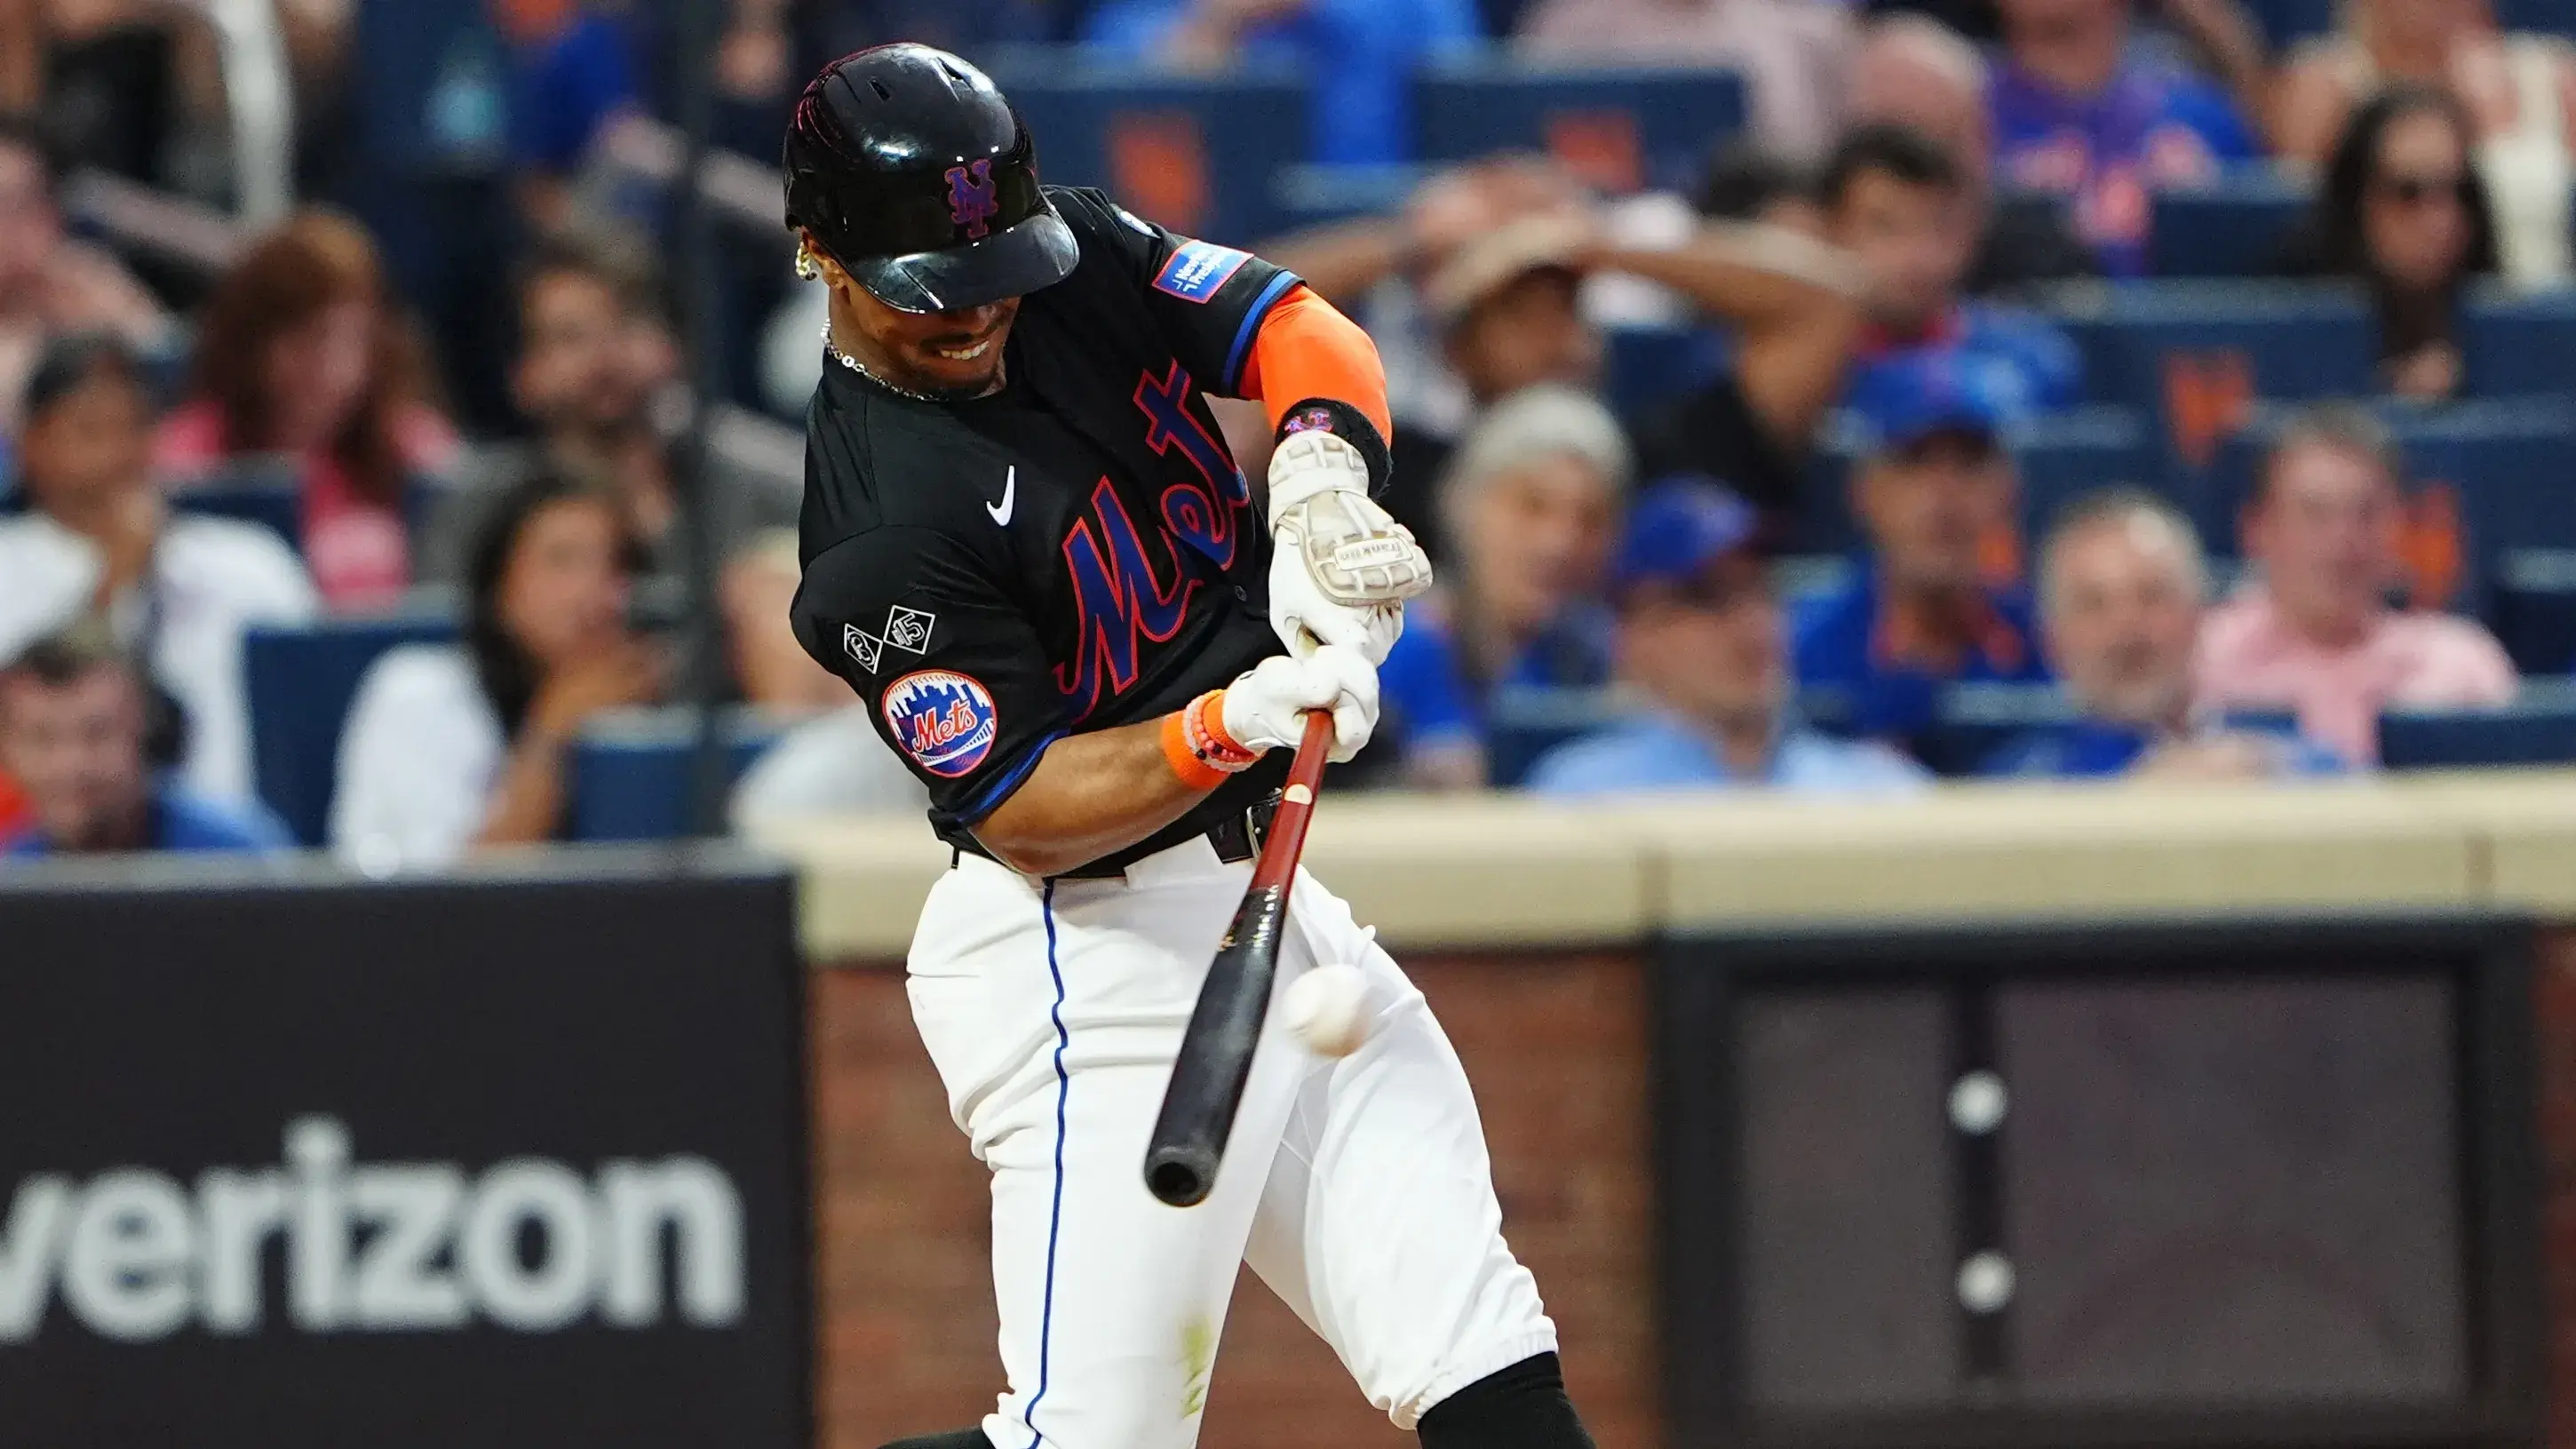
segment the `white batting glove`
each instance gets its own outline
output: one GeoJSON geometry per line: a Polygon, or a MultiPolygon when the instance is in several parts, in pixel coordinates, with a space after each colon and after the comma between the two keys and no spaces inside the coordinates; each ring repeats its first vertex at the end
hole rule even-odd
{"type": "Polygon", "coordinates": [[[1221,724],[1234,742],[1256,752],[1295,747],[1302,739],[1307,711],[1329,708],[1335,725],[1330,761],[1343,763],[1355,756],[1371,737],[1379,712],[1379,693],[1375,667],[1355,650],[1328,643],[1303,658],[1272,656],[1236,679],[1221,695],[1221,724]]]}
{"type": "Polygon", "coordinates": [[[1268,473],[1270,518],[1275,547],[1270,576],[1271,621],[1281,640],[1295,653],[1305,653],[1311,641],[1354,648],[1379,664],[1401,632],[1401,603],[1430,587],[1433,566],[1412,535],[1367,495],[1367,466],[1356,447],[1327,431],[1293,433],[1274,451],[1268,473]]]}

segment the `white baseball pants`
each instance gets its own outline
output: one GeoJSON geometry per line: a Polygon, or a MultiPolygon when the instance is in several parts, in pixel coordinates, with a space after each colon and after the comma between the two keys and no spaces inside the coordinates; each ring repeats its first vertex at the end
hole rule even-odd
{"type": "Polygon", "coordinates": [[[1368,976],[1374,1032],[1363,1048],[1338,1062],[1316,1057],[1275,1024],[1264,1036],[1217,1181],[1205,1202],[1186,1210],[1162,1205],[1143,1185],[1144,1148],[1204,974],[1251,877],[1250,863],[1223,864],[1203,839],[1148,857],[1119,880],[1038,882],[970,854],[932,890],[911,948],[909,992],[916,1021],[975,1154],[992,1172],[993,1267],[1007,1389],[983,1428],[997,1449],[1190,1449],[1197,1441],[1212,1362],[1240,1262],[1246,1262],[1338,1355],[1367,1398],[1403,1429],[1456,1390],[1557,1344],[1532,1278],[1505,1246],[1480,1122],[1462,1067],[1420,994],[1342,902],[1301,871],[1293,887],[1278,986],[1322,962],[1352,962],[1368,976]]]}

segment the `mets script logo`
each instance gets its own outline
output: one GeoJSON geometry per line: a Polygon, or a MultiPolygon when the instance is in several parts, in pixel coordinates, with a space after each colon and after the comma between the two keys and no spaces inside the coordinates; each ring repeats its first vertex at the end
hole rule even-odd
{"type": "Polygon", "coordinates": [[[979,158],[966,165],[948,168],[946,172],[952,218],[970,240],[982,240],[990,234],[990,221],[999,211],[989,158],[979,158]]]}
{"type": "Polygon", "coordinates": [[[1081,719],[1137,682],[1147,645],[1168,642],[1181,630],[1191,596],[1205,577],[1233,571],[1251,505],[1248,485],[1224,445],[1190,407],[1192,381],[1175,361],[1160,375],[1143,373],[1132,399],[1146,421],[1146,442],[1157,455],[1180,464],[1151,503],[1143,528],[1107,477],[1095,483],[1087,516],[1077,519],[1061,546],[1073,593],[1075,632],[1071,657],[1054,669],[1057,686],[1081,719]],[[1193,566],[1193,552],[1206,564],[1193,566]]]}
{"type": "Polygon", "coordinates": [[[894,738],[923,768],[936,775],[952,778],[968,775],[989,756],[998,734],[998,714],[991,693],[974,678],[951,670],[920,670],[897,679],[887,690],[882,703],[883,716],[894,738]]]}

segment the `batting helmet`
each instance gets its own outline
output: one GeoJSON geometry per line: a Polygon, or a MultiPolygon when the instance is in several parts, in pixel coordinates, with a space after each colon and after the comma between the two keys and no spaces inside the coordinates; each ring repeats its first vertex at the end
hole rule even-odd
{"type": "Polygon", "coordinates": [[[807,86],[796,107],[783,147],[787,225],[808,229],[828,254],[875,296],[896,309],[918,313],[975,307],[1037,290],[1069,276],[1079,258],[1076,238],[1040,190],[1033,138],[988,76],[960,58],[928,46],[906,43],[873,47],[835,61],[807,86]]]}

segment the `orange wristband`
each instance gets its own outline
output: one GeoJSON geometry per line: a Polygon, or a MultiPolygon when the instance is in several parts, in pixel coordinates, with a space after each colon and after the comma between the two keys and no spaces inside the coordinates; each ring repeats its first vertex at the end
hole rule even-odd
{"type": "Polygon", "coordinates": [[[1199,729],[1209,741],[1215,763],[1224,769],[1239,770],[1258,760],[1260,754],[1232,738],[1224,729],[1222,704],[1224,691],[1216,690],[1202,695],[1186,708],[1194,714],[1199,729]]]}
{"type": "Polygon", "coordinates": [[[1191,705],[1165,715],[1161,719],[1160,741],[1167,763],[1181,783],[1194,789],[1207,790],[1222,784],[1229,778],[1228,773],[1200,759],[1190,746],[1187,727],[1188,716],[1198,705],[1194,700],[1191,705]]]}

